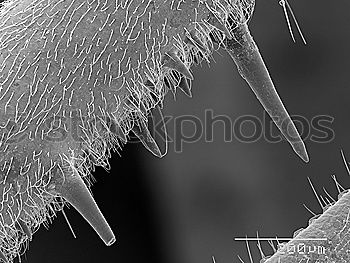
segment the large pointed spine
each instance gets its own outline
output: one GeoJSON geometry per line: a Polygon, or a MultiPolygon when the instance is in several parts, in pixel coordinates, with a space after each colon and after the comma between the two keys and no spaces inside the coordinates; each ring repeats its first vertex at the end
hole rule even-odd
{"type": "Polygon", "coordinates": [[[244,24],[235,25],[235,29],[231,31],[234,36],[232,39],[226,39],[225,47],[237,66],[239,73],[247,82],[264,108],[268,113],[284,136],[290,144],[298,156],[306,162],[310,161],[304,144],[295,126],[283,104],[276,90],[269,73],[261,56],[257,46],[250,33],[247,25],[245,22],[244,24]]]}
{"type": "Polygon", "coordinates": [[[112,245],[116,240],[115,236],[108,223],[97,205],[90,192],[80,175],[75,172],[72,174],[66,174],[62,184],[56,188],[56,192],[74,207],[84,218],[92,227],[104,242],[108,246],[112,245]]]}

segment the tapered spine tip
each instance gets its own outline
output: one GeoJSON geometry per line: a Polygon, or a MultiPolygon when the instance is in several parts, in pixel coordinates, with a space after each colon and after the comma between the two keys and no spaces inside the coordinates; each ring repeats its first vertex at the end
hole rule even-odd
{"type": "Polygon", "coordinates": [[[100,237],[107,246],[112,245],[116,239],[114,234],[110,227],[96,203],[93,198],[88,188],[79,174],[75,173],[72,175],[68,174],[65,176],[63,184],[56,189],[57,192],[77,210],[92,227],[100,237]]]}
{"type": "Polygon", "coordinates": [[[304,143],[302,142],[304,141],[300,141],[291,145],[295,153],[306,163],[310,162],[309,161],[309,157],[304,143]]]}
{"type": "Polygon", "coordinates": [[[297,155],[305,162],[309,162],[309,158],[304,144],[290,116],[284,106],[275,88],[265,64],[261,56],[257,46],[252,37],[246,24],[234,28],[233,33],[235,38],[231,40],[226,40],[226,49],[236,64],[240,74],[247,82],[266,111],[273,120],[283,135],[293,148],[297,155]]]}
{"type": "Polygon", "coordinates": [[[146,123],[142,120],[137,124],[139,125],[135,125],[132,130],[136,136],[146,148],[147,149],[153,154],[157,157],[161,158],[165,155],[163,154],[162,154],[156,142],[149,131],[146,123]]]}
{"type": "Polygon", "coordinates": [[[192,74],[189,69],[184,63],[178,56],[174,50],[173,50],[166,53],[165,54],[162,60],[163,60],[163,65],[168,68],[175,70],[183,75],[187,78],[191,80],[194,80],[194,78],[192,74]]]}
{"type": "Polygon", "coordinates": [[[184,94],[190,98],[192,98],[191,85],[191,80],[188,79],[184,77],[182,77],[180,83],[179,82],[179,87],[184,93],[184,94]]]}
{"type": "Polygon", "coordinates": [[[110,240],[110,241],[105,244],[108,246],[109,246],[113,245],[116,241],[116,239],[114,235],[113,236],[110,240]]]}

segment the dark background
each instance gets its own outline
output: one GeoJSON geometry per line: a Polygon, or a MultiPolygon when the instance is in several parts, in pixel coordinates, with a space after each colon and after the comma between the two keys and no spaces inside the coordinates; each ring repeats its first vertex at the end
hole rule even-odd
{"type": "MultiPolygon", "coordinates": [[[[302,206],[303,202],[318,214],[321,210],[307,181],[308,175],[319,192],[324,187],[335,196],[336,190],[330,175],[336,174],[339,181],[348,188],[350,180],[340,155],[340,148],[350,158],[350,147],[348,136],[350,129],[349,111],[350,87],[349,79],[350,57],[350,22],[348,18],[350,4],[347,0],[333,1],[318,0],[298,1],[290,0],[308,42],[306,47],[298,36],[296,45],[291,40],[282,10],[276,0],[258,0],[250,27],[282,99],[290,113],[304,116],[308,119],[318,115],[328,115],[335,118],[331,126],[335,133],[335,139],[328,143],[306,142],[311,161],[306,165],[294,153],[286,142],[274,144],[261,140],[254,143],[224,142],[222,124],[215,125],[214,142],[206,142],[202,139],[195,143],[185,144],[181,153],[175,153],[173,143],[169,143],[169,152],[164,158],[158,159],[138,144],[128,144],[121,153],[121,158],[116,153],[111,160],[112,170],[108,173],[99,168],[95,173],[97,182],[92,189],[96,200],[117,236],[117,243],[107,248],[85,221],[72,209],[65,211],[77,235],[74,239],[61,213],[48,230],[42,227],[34,236],[28,251],[22,259],[26,262],[122,262],[209,263],[213,254],[218,263],[238,262],[238,254],[248,263],[248,257],[244,243],[235,241],[233,237],[255,236],[258,230],[260,236],[290,237],[296,229],[306,226],[311,214],[302,206]]],[[[212,109],[216,115],[225,114],[234,119],[243,115],[263,116],[263,110],[246,84],[240,77],[234,64],[225,52],[221,51],[222,56],[215,54],[216,63],[194,68],[193,99],[188,98],[178,92],[176,103],[171,96],[167,96],[164,111],[165,115],[179,116],[188,114],[204,119],[204,109],[212,109]]],[[[170,135],[174,135],[174,128],[171,122],[167,127],[170,135]]],[[[255,262],[259,262],[257,251],[254,247],[253,251],[255,262]]],[[[264,244],[267,255],[272,251],[264,244]]],[[[190,125],[186,132],[193,132],[190,125]]]]}

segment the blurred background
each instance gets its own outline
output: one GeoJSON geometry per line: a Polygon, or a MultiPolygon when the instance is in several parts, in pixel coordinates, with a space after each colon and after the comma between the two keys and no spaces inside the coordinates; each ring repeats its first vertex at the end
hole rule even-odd
{"type": "MultiPolygon", "coordinates": [[[[287,142],[270,143],[262,138],[252,143],[245,143],[233,138],[232,142],[225,142],[223,123],[213,124],[213,142],[205,142],[204,136],[194,143],[184,143],[180,152],[175,150],[176,139],[174,122],[170,121],[167,126],[169,136],[175,138],[175,142],[170,142],[168,153],[163,159],[157,159],[140,144],[128,144],[121,153],[121,157],[115,154],[111,160],[112,168],[110,173],[98,168],[94,174],[97,182],[92,189],[96,200],[117,236],[117,242],[111,247],[106,247],[86,222],[73,209],[65,210],[78,239],[74,239],[61,213],[48,230],[40,228],[23,259],[27,262],[95,262],[210,263],[213,255],[218,263],[239,262],[237,255],[249,263],[245,242],[234,241],[235,237],[255,237],[258,230],[260,236],[271,237],[291,237],[294,231],[307,225],[311,215],[303,206],[303,202],[316,213],[322,212],[306,178],[310,177],[319,193],[324,186],[335,197],[337,192],[331,176],[335,174],[344,187],[350,187],[350,180],[341,157],[340,150],[350,159],[350,143],[348,135],[350,131],[349,109],[350,89],[349,75],[350,63],[350,39],[348,14],[350,2],[343,0],[336,2],[315,0],[301,1],[290,0],[308,43],[305,47],[295,29],[297,43],[293,43],[286,24],[282,8],[276,0],[257,0],[255,12],[250,24],[250,29],[258,45],[280,95],[290,114],[303,116],[308,120],[321,115],[331,116],[335,120],[327,124],[334,132],[334,139],[326,143],[314,142],[306,137],[306,144],[310,157],[310,163],[305,164],[295,155],[287,142]]],[[[219,54],[214,55],[216,63],[194,67],[193,98],[189,98],[178,91],[175,102],[171,94],[166,97],[164,115],[174,118],[185,115],[194,116],[204,122],[206,110],[210,109],[214,115],[226,115],[233,121],[241,116],[249,115],[264,119],[263,109],[245,82],[239,75],[233,62],[222,49],[219,54]]],[[[187,137],[195,132],[192,124],[184,124],[183,129],[187,137]]],[[[250,242],[256,263],[259,258],[255,242],[250,242]]],[[[253,128],[247,124],[243,133],[250,134],[253,128]]],[[[265,242],[263,247],[268,255],[273,252],[265,242]]],[[[277,129],[273,127],[274,134],[278,134],[277,129]]]]}

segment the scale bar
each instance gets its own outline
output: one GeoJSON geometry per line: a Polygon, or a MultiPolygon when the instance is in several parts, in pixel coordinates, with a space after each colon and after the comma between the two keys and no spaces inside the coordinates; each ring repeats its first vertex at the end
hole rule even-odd
{"type": "Polygon", "coordinates": [[[304,241],[327,241],[327,238],[303,238],[305,239],[299,238],[280,238],[275,237],[271,238],[236,238],[233,240],[238,241],[269,241],[273,240],[280,241],[289,241],[293,240],[304,241]]]}

